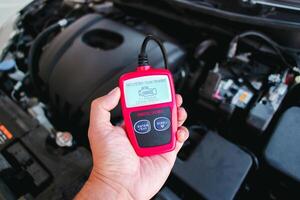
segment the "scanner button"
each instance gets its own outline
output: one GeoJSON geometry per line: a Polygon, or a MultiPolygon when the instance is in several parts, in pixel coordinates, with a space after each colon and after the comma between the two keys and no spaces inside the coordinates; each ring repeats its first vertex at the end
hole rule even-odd
{"type": "Polygon", "coordinates": [[[170,126],[170,124],[171,124],[169,119],[166,117],[159,117],[155,119],[154,120],[154,129],[157,131],[163,131],[167,130],[170,126]]]}
{"type": "Polygon", "coordinates": [[[135,121],[134,128],[135,132],[139,134],[145,134],[151,131],[151,124],[149,120],[140,120],[136,122],[135,121]]]}

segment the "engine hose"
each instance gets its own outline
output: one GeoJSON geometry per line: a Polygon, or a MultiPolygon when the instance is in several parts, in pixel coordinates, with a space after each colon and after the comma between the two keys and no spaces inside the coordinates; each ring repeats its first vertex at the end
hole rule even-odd
{"type": "Polygon", "coordinates": [[[49,36],[54,33],[59,31],[64,27],[68,25],[74,19],[62,19],[56,23],[51,25],[45,29],[37,36],[33,42],[29,51],[28,61],[29,71],[29,75],[34,88],[38,93],[41,93],[41,89],[39,86],[40,80],[38,76],[39,66],[39,59],[42,53],[42,48],[48,41],[49,36]]]}

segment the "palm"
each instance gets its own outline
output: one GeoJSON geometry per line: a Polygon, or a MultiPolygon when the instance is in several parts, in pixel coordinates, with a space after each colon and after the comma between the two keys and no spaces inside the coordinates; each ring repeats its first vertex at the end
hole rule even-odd
{"type": "Polygon", "coordinates": [[[109,177],[115,183],[125,187],[135,199],[141,199],[142,196],[150,198],[154,194],[160,189],[161,185],[167,178],[175,161],[176,155],[172,153],[166,153],[166,154],[148,157],[141,157],[137,156],[129,141],[123,128],[119,127],[113,127],[110,132],[103,139],[102,135],[94,134],[96,138],[91,138],[91,141],[102,141],[95,144],[91,144],[94,149],[95,154],[94,156],[101,159],[101,163],[95,163],[99,168],[97,169],[102,176],[109,177]],[[158,177],[157,173],[164,175],[158,177]],[[150,187],[153,190],[149,190],[150,187]],[[111,162],[116,161],[118,162],[111,162]]]}

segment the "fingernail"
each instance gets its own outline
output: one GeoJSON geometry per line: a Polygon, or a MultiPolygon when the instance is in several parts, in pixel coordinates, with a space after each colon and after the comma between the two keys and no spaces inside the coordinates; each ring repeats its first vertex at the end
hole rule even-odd
{"type": "Polygon", "coordinates": [[[187,130],[180,130],[179,132],[181,141],[183,142],[187,140],[189,136],[188,132],[185,131],[187,130]]]}
{"type": "Polygon", "coordinates": [[[178,138],[179,136],[178,140],[181,142],[183,142],[185,138],[184,139],[183,131],[179,131],[178,134],[178,138]]]}
{"type": "Polygon", "coordinates": [[[184,142],[185,140],[185,135],[183,130],[179,130],[177,134],[177,140],[180,142],[184,142]]]}
{"type": "Polygon", "coordinates": [[[110,95],[117,91],[118,89],[118,87],[115,88],[108,93],[108,95],[110,95]]]}

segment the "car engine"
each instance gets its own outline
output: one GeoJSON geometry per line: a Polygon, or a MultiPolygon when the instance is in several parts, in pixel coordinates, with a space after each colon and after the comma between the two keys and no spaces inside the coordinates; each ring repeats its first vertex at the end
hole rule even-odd
{"type": "MultiPolygon", "coordinates": [[[[241,1],[189,1],[165,0],[151,3],[143,0],[122,1],[78,0],[36,0],[21,10],[13,25],[13,32],[0,51],[0,199],[73,199],[87,179],[92,166],[92,159],[87,136],[91,102],[117,86],[119,78],[122,74],[135,70],[139,48],[146,35],[154,35],[162,40],[166,50],[176,89],[183,97],[188,116],[186,124],[190,132],[190,137],[181,150],[171,174],[163,188],[153,199],[159,200],[194,199],[252,199],[256,198],[269,200],[299,198],[300,174],[300,152],[298,148],[300,144],[300,92],[300,42],[297,36],[300,31],[299,13],[281,7],[277,8],[241,1]],[[224,17],[226,13],[236,13],[236,17],[224,17]],[[212,10],[220,12],[216,17],[212,10]],[[242,18],[243,14],[249,18],[242,18]],[[279,19],[283,21],[274,23],[279,19]]],[[[164,63],[159,48],[151,42],[148,49],[149,63],[156,68],[162,67],[164,63]]],[[[123,123],[120,105],[112,113],[112,123],[118,125],[123,123]]]]}

